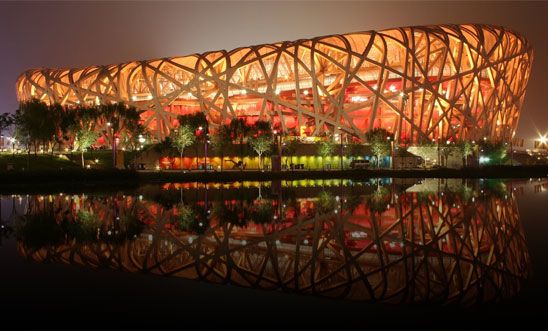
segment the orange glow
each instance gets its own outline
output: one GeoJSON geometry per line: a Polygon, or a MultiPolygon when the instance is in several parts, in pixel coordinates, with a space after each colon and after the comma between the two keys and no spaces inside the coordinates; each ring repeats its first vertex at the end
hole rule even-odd
{"type": "Polygon", "coordinates": [[[395,140],[410,142],[455,139],[477,140],[485,136],[509,141],[516,128],[532,64],[533,50],[525,38],[504,28],[485,25],[441,25],[425,27],[413,27],[318,37],[309,40],[244,47],[227,52],[212,52],[187,56],[77,69],[40,69],[25,71],[17,81],[17,94],[20,101],[35,97],[50,103],[55,102],[75,106],[80,103],[123,101],[140,109],[145,126],[159,139],[163,139],[176,125],[176,116],[203,111],[210,122],[212,130],[235,117],[244,117],[250,124],[259,119],[272,121],[283,133],[312,136],[338,130],[364,140],[366,132],[374,128],[385,128],[394,134],[395,140]]]}

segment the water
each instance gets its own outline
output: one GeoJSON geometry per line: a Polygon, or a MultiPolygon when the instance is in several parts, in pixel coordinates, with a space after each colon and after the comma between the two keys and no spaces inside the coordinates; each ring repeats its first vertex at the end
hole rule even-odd
{"type": "Polygon", "coordinates": [[[3,322],[20,326],[114,327],[247,328],[295,327],[380,328],[441,328],[526,327],[542,320],[546,311],[547,248],[548,180],[373,179],[359,182],[348,180],[316,180],[203,184],[198,183],[149,185],[132,192],[76,193],[51,192],[38,195],[5,195],[1,197],[2,232],[0,285],[2,290],[0,312],[3,322]]]}

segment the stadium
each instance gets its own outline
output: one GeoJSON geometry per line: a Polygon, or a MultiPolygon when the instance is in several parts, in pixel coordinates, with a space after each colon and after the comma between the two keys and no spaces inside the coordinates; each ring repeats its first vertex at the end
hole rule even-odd
{"type": "Polygon", "coordinates": [[[16,88],[19,102],[35,98],[46,102],[66,105],[93,104],[124,102],[140,110],[143,123],[157,140],[164,139],[177,124],[177,115],[205,112],[212,129],[237,117],[252,123],[258,119],[271,121],[280,132],[295,136],[319,136],[327,132],[344,134],[364,140],[366,132],[375,128],[384,128],[393,134],[397,143],[416,144],[426,141],[478,140],[487,137],[493,140],[509,141],[515,133],[533,60],[533,49],[524,37],[503,27],[472,24],[408,27],[335,35],[238,48],[230,51],[214,51],[186,56],[73,69],[33,69],[25,72],[17,79],[16,88]]]}

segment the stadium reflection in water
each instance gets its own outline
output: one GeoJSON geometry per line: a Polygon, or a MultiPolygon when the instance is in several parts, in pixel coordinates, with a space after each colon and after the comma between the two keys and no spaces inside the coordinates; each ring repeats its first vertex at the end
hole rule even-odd
{"type": "Polygon", "coordinates": [[[216,184],[172,184],[143,187],[129,196],[122,193],[106,195],[61,195],[29,196],[25,210],[14,224],[20,254],[34,261],[73,264],[85,267],[105,267],[131,272],[142,272],[247,287],[357,300],[397,303],[428,303],[469,305],[476,302],[499,301],[515,296],[530,275],[530,260],[511,184],[498,181],[426,180],[415,183],[386,179],[355,183],[347,180],[216,184]]]}

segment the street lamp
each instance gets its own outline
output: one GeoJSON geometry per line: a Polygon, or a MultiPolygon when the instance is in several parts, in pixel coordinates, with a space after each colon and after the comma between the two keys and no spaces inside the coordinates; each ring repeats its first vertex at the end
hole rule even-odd
{"type": "Polygon", "coordinates": [[[208,152],[208,145],[210,142],[209,138],[209,134],[206,133],[206,138],[204,148],[205,153],[204,164],[204,172],[207,172],[207,168],[208,152]]]}
{"type": "Polygon", "coordinates": [[[393,161],[394,155],[394,140],[389,136],[386,137],[386,138],[390,143],[390,168],[394,169],[394,159],[393,161]]]}
{"type": "Polygon", "coordinates": [[[111,146],[112,152],[112,164],[113,168],[116,168],[116,143],[114,133],[114,127],[113,127],[111,122],[107,122],[106,124],[107,126],[110,130],[111,135],[111,139],[112,147],[111,146]]]}
{"type": "Polygon", "coordinates": [[[276,165],[276,169],[279,171],[281,170],[282,158],[282,153],[281,132],[278,132],[278,130],[273,130],[273,133],[276,140],[276,143],[278,151],[278,161],[279,165],[276,165]]]}
{"type": "Polygon", "coordinates": [[[336,137],[338,136],[339,137],[340,149],[340,170],[344,170],[343,167],[343,139],[342,134],[341,127],[339,127],[337,128],[339,132],[338,135],[336,135],[336,137]]]}

